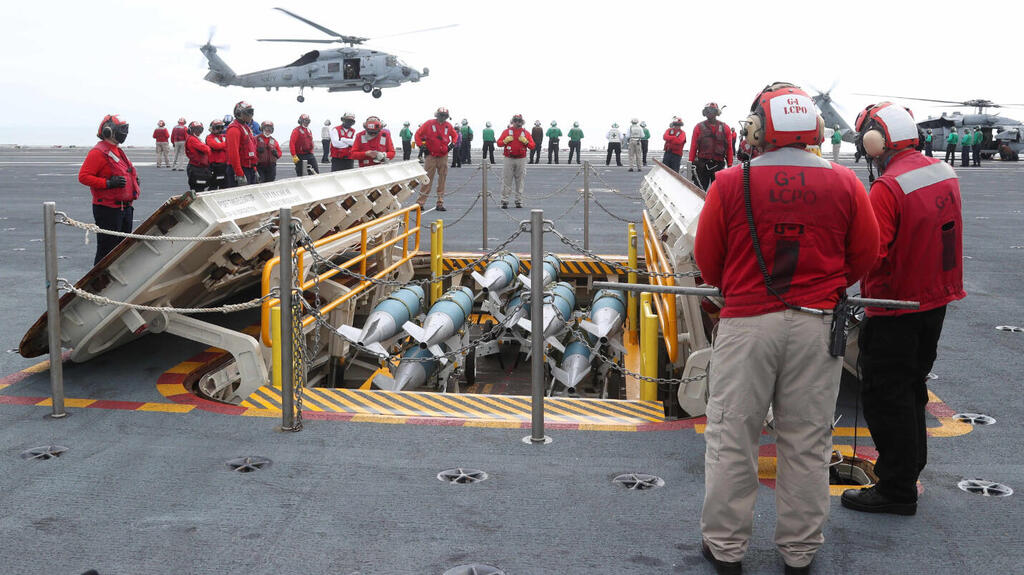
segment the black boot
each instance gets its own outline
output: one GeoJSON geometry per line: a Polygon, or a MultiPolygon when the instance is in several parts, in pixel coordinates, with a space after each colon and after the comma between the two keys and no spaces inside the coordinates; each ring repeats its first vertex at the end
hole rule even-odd
{"type": "Polygon", "coordinates": [[[859,511],[871,513],[888,513],[900,515],[916,515],[916,501],[900,501],[889,497],[881,493],[876,486],[863,489],[848,489],[841,495],[841,503],[843,507],[859,511]]]}

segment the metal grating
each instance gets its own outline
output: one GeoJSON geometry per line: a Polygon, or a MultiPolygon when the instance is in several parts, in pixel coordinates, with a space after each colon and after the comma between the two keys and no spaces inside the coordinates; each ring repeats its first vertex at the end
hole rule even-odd
{"type": "Polygon", "coordinates": [[[230,460],[225,463],[232,470],[241,473],[248,473],[258,471],[266,468],[271,465],[271,460],[263,457],[255,456],[248,456],[230,460]]]}
{"type": "Polygon", "coordinates": [[[966,479],[958,482],[958,487],[965,492],[987,496],[998,497],[1005,497],[1013,494],[1013,490],[1008,486],[995,482],[979,479],[966,479]]]}
{"type": "Polygon", "coordinates": [[[987,415],[975,413],[958,413],[952,416],[953,418],[958,421],[975,425],[991,425],[997,422],[993,417],[987,415]]]}
{"type": "Polygon", "coordinates": [[[67,447],[55,445],[50,445],[46,446],[36,447],[24,451],[20,454],[22,459],[41,460],[47,460],[59,457],[64,453],[68,451],[67,447]]]}
{"type": "Polygon", "coordinates": [[[659,477],[652,475],[640,473],[627,473],[616,476],[613,480],[613,483],[630,490],[636,490],[641,491],[659,488],[665,485],[664,480],[659,477]]]}
{"type": "Polygon", "coordinates": [[[479,564],[466,564],[451,568],[444,572],[443,575],[505,575],[503,570],[489,565],[479,564]]]}
{"type": "Polygon", "coordinates": [[[469,484],[481,482],[488,478],[488,474],[484,471],[467,468],[454,468],[438,473],[437,478],[442,481],[453,484],[469,484]]]}

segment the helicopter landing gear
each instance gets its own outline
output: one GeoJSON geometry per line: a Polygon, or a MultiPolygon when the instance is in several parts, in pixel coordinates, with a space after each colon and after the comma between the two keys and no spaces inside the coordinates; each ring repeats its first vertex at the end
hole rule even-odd
{"type": "Polygon", "coordinates": [[[305,98],[304,99],[303,93],[304,87],[300,87],[299,95],[297,97],[297,101],[300,103],[304,102],[305,98]]]}
{"type": "Polygon", "coordinates": [[[375,98],[379,98],[382,96],[382,92],[379,88],[372,90],[372,96],[375,98]]]}
{"type": "Polygon", "coordinates": [[[362,85],[362,90],[364,93],[368,93],[368,94],[372,92],[374,88],[373,88],[372,84],[366,83],[362,85]]]}

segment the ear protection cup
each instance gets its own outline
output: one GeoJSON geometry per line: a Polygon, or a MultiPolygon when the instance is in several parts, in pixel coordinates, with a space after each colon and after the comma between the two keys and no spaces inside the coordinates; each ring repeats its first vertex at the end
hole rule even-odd
{"type": "Polygon", "coordinates": [[[861,139],[863,149],[867,156],[874,158],[882,155],[885,151],[886,140],[882,132],[877,129],[870,129],[864,133],[861,139]]]}
{"type": "Polygon", "coordinates": [[[106,120],[105,120],[101,129],[101,135],[102,139],[108,139],[113,137],[113,131],[111,125],[111,121],[112,115],[108,115],[106,120]]]}
{"type": "Polygon", "coordinates": [[[752,114],[747,117],[745,124],[744,136],[748,144],[753,147],[761,149],[764,145],[764,129],[763,120],[759,114],[752,114]]]}
{"type": "Polygon", "coordinates": [[[817,133],[816,133],[814,145],[821,145],[824,141],[824,129],[825,127],[823,117],[819,114],[817,117],[817,133]]]}

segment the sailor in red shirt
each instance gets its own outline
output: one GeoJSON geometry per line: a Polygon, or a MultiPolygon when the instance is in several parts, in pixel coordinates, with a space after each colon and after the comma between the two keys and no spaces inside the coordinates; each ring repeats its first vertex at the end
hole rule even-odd
{"type": "Polygon", "coordinates": [[[276,180],[276,164],[282,153],[278,142],[272,135],[274,131],[274,124],[270,121],[265,121],[260,124],[261,133],[256,137],[257,159],[257,167],[261,183],[266,182],[271,182],[276,180]]]}
{"type": "Polygon", "coordinates": [[[448,120],[450,111],[444,107],[439,107],[435,112],[434,118],[426,121],[418,128],[414,136],[415,141],[422,151],[426,150],[427,156],[424,162],[424,168],[429,180],[426,186],[421,187],[417,202],[423,207],[435,182],[437,183],[437,201],[436,208],[440,211],[445,211],[443,203],[446,179],[448,171],[448,153],[453,148],[458,137],[458,133],[448,120]]]}
{"type": "Polygon", "coordinates": [[[383,131],[383,123],[377,116],[370,116],[364,122],[363,126],[364,130],[355,135],[354,142],[351,153],[352,159],[358,161],[359,167],[371,166],[389,161],[395,157],[395,150],[389,131],[383,131]]]}
{"type": "Polygon", "coordinates": [[[170,141],[174,148],[175,153],[171,170],[183,170],[182,164],[186,160],[185,151],[185,143],[187,139],[187,131],[185,118],[179,118],[177,124],[171,131],[170,141]]]}
{"type": "Polygon", "coordinates": [[[239,101],[234,108],[234,120],[226,129],[228,164],[224,187],[229,188],[241,185],[243,178],[248,185],[257,183],[257,175],[255,167],[257,163],[255,138],[252,131],[251,124],[255,109],[245,101],[239,101]]]}
{"type": "Polygon", "coordinates": [[[688,159],[691,165],[691,179],[703,189],[707,190],[715,178],[715,173],[727,166],[732,166],[733,160],[733,149],[730,128],[716,118],[722,113],[717,103],[710,102],[704,106],[702,113],[706,119],[695,127],[692,133],[692,139],[688,159]]]}
{"type": "Polygon", "coordinates": [[[301,161],[307,161],[307,169],[311,169],[313,173],[319,174],[319,166],[314,152],[314,148],[312,132],[308,127],[312,121],[307,114],[301,114],[298,120],[298,124],[292,131],[289,142],[289,148],[295,168],[297,177],[303,177],[301,161]]]}
{"type": "Polygon", "coordinates": [[[198,192],[205,191],[211,178],[210,163],[209,157],[211,150],[199,137],[204,130],[203,123],[193,120],[188,127],[188,136],[186,142],[186,153],[189,160],[187,171],[189,189],[198,192]]]}
{"type": "Polygon", "coordinates": [[[208,184],[208,190],[220,189],[224,187],[227,165],[227,138],[225,132],[225,125],[223,121],[219,119],[214,119],[210,124],[210,133],[205,140],[210,149],[210,163],[211,177],[208,184]]]}
{"type": "Polygon", "coordinates": [[[161,159],[163,162],[163,167],[171,167],[169,152],[170,148],[169,139],[170,135],[168,131],[165,127],[165,122],[161,119],[153,133],[153,137],[156,143],[156,167],[161,168],[161,159]]]}
{"type": "Polygon", "coordinates": [[[862,295],[871,298],[919,301],[918,310],[887,310],[868,307],[858,340],[862,382],[863,410],[878,456],[874,469],[879,479],[872,488],[846,491],[841,497],[842,506],[861,511],[913,515],[916,511],[918,477],[927,461],[926,405],[928,401],[927,379],[935,358],[948,303],[966,297],[963,287],[962,220],[960,191],[956,173],[948,164],[915,151],[920,137],[918,127],[908,109],[885,102],[864,109],[855,122],[857,151],[868,158],[869,166],[877,167],[881,175],[871,184],[870,199],[879,228],[878,261],[861,281],[862,295]]]}
{"type": "MultiPolygon", "coordinates": [[[[94,218],[96,225],[103,229],[122,232],[131,232],[133,225],[133,211],[132,202],[139,197],[140,189],[137,173],[124,151],[120,146],[126,139],[129,129],[128,123],[121,121],[117,115],[107,115],[102,120],[97,133],[100,140],[89,152],[80,169],[78,180],[91,189],[94,218]]],[[[105,234],[98,234],[94,265],[119,244],[122,238],[105,234]]]]}
{"type": "Polygon", "coordinates": [[[523,128],[524,120],[522,115],[517,114],[512,117],[511,125],[502,132],[496,143],[504,149],[503,183],[501,208],[505,210],[508,206],[508,202],[514,191],[515,195],[515,208],[521,208],[525,182],[526,155],[535,148],[535,143],[530,133],[523,128]]]}
{"type": "Polygon", "coordinates": [[[762,425],[770,405],[774,411],[778,459],[775,540],[789,571],[808,566],[823,542],[823,528],[829,513],[828,455],[831,451],[831,431],[843,359],[829,355],[830,313],[842,294],[870,268],[877,254],[878,231],[865,189],[851,169],[826,161],[803,148],[822,142],[824,124],[809,96],[795,85],[780,83],[766,87],[755,99],[746,126],[747,141],[765,152],[748,164],[719,172],[709,188],[699,221],[693,253],[705,283],[720,287],[725,300],[710,363],[705,460],[706,492],[701,522],[704,556],[723,569],[737,570],[750,541],[758,480],[757,457],[762,425]]]}
{"type": "Polygon", "coordinates": [[[351,158],[351,148],[353,144],[355,133],[353,126],[355,123],[355,114],[350,112],[345,112],[341,118],[341,124],[330,131],[331,137],[331,171],[340,171],[354,168],[354,162],[351,158]]]}
{"type": "Polygon", "coordinates": [[[686,134],[683,129],[683,120],[678,117],[673,117],[669,127],[663,135],[664,145],[664,152],[662,162],[677,173],[680,169],[683,150],[686,142],[686,134]]]}

